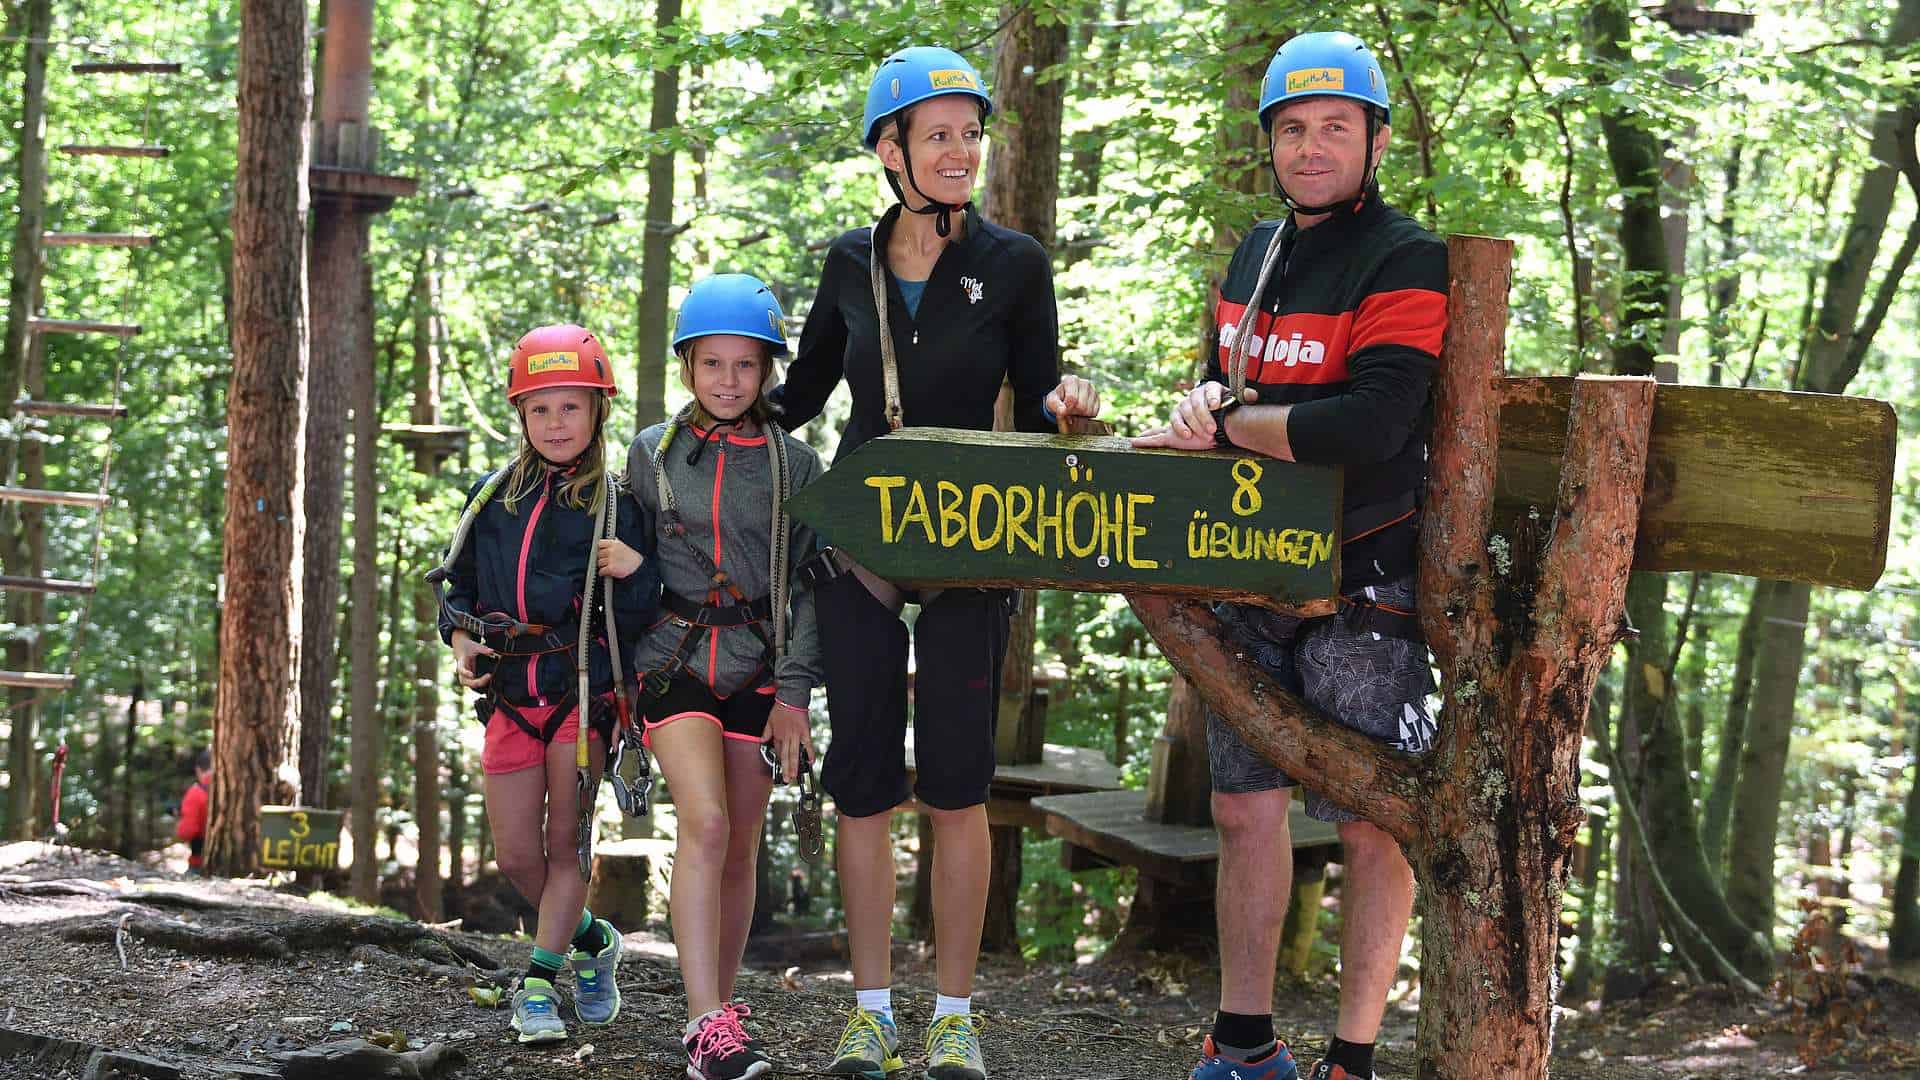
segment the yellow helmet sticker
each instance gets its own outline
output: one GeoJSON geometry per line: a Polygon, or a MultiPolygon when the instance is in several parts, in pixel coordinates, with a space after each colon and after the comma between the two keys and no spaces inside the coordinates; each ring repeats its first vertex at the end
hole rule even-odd
{"type": "Polygon", "coordinates": [[[527,360],[527,372],[529,376],[555,371],[580,371],[579,355],[578,351],[554,351],[550,352],[531,354],[527,360]]]}
{"type": "Polygon", "coordinates": [[[1336,67],[1323,67],[1289,71],[1286,76],[1286,92],[1290,94],[1340,90],[1344,90],[1344,70],[1336,67]]]}
{"type": "Polygon", "coordinates": [[[931,87],[936,90],[953,89],[979,90],[979,86],[972,72],[962,69],[943,69],[930,71],[929,76],[931,87]]]}

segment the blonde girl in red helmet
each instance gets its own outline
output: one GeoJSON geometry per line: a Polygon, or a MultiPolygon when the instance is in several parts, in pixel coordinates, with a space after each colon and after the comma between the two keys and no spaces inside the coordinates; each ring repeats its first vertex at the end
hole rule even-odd
{"type": "Polygon", "coordinates": [[[523,438],[513,461],[474,486],[446,562],[436,574],[446,582],[439,629],[455,654],[458,681],[483,695],[477,709],[486,728],[483,762],[487,811],[500,868],[539,913],[531,962],[513,1001],[511,1025],[522,1043],[557,1042],[568,1037],[555,987],[562,970],[573,970],[575,1015],[583,1024],[608,1024],[618,1015],[620,999],[615,977],[622,935],[583,907],[587,883],[578,868],[575,831],[580,801],[575,769],[584,703],[591,776],[596,783],[616,719],[616,669],[630,670],[631,649],[651,620],[659,594],[643,508],[628,495],[624,476],[607,471],[603,427],[616,389],[606,352],[594,334],[576,325],[538,327],[521,338],[511,354],[507,396],[519,416],[523,438]]]}

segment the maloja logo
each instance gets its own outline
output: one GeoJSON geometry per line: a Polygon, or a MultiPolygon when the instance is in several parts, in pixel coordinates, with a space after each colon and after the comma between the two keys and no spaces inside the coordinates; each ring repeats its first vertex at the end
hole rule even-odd
{"type": "MultiPolygon", "coordinates": [[[[1251,359],[1264,359],[1291,367],[1301,363],[1318,365],[1325,362],[1327,346],[1324,342],[1305,338],[1301,332],[1296,331],[1283,338],[1279,333],[1254,338],[1247,353],[1251,359]]],[[[1232,350],[1239,331],[1237,324],[1229,323],[1220,327],[1220,347],[1224,350],[1232,350]]]]}

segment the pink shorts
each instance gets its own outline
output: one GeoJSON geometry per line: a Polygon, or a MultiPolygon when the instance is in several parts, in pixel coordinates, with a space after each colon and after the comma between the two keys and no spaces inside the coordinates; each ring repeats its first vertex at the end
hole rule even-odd
{"type": "MultiPolygon", "coordinates": [[[[525,730],[503,708],[495,708],[486,728],[482,765],[485,774],[505,774],[545,765],[547,746],[525,730]]],[[[552,743],[572,745],[578,740],[578,709],[569,712],[552,739],[552,743]]],[[[523,718],[537,729],[544,729],[559,707],[525,706],[517,709],[523,718]]],[[[590,732],[590,743],[600,743],[599,732],[590,732]]]]}

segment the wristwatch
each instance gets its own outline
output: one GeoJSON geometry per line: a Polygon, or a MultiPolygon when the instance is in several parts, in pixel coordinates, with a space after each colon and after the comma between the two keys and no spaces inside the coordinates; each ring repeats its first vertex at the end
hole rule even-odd
{"type": "Polygon", "coordinates": [[[1225,421],[1227,414],[1240,407],[1244,402],[1236,396],[1225,401],[1217,408],[1210,411],[1215,425],[1213,436],[1214,447],[1218,449],[1233,448],[1235,445],[1228,435],[1225,421]]]}

